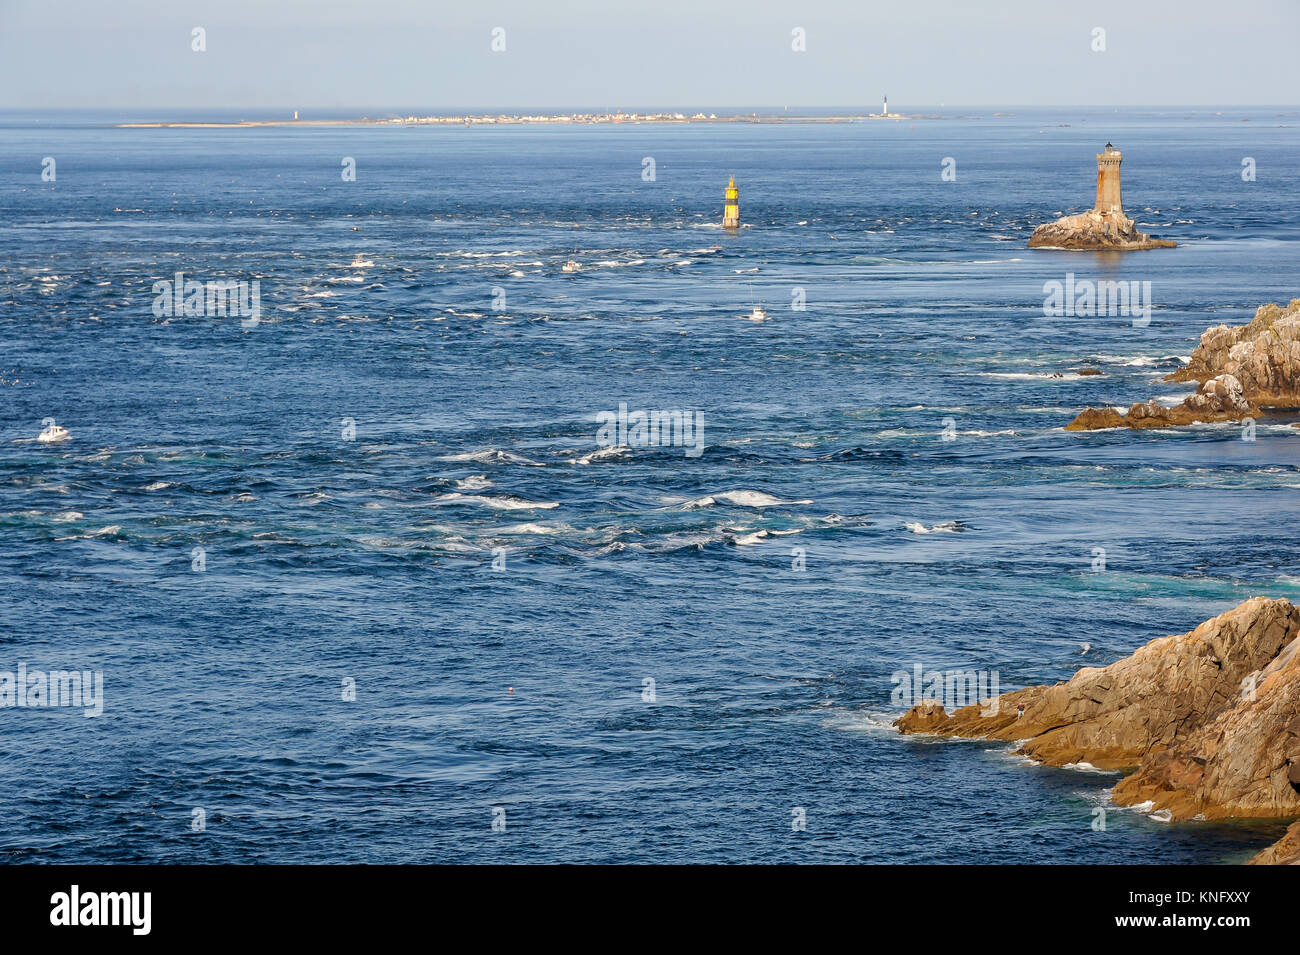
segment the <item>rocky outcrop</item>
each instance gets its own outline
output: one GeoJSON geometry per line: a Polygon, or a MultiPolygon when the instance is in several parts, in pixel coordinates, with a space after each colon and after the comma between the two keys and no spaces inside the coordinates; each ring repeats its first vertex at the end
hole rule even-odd
{"type": "Polygon", "coordinates": [[[1240,382],[1245,398],[1262,408],[1300,408],[1300,299],[1294,299],[1284,308],[1272,303],[1260,307],[1250,323],[1239,326],[1218,325],[1204,332],[1187,365],[1167,377],[1168,381],[1204,381],[1216,376],[1231,375],[1240,382]]]}
{"type": "Polygon", "coordinates": [[[1083,213],[1067,216],[1036,228],[1029,239],[1027,248],[1055,248],[1077,250],[1109,250],[1120,251],[1175,247],[1176,242],[1154,238],[1137,230],[1135,222],[1121,211],[1099,211],[1095,209],[1083,213]]]}
{"type": "Polygon", "coordinates": [[[1263,850],[1247,862],[1248,865],[1300,865],[1300,821],[1291,825],[1281,840],[1263,850]]]}
{"type": "Polygon", "coordinates": [[[1097,409],[1088,407],[1064,427],[1066,431],[1098,430],[1129,427],[1125,415],[1110,407],[1097,409]]]}
{"type": "Polygon", "coordinates": [[[1153,640],[1131,656],[1103,668],[1082,668],[1068,682],[1031,687],[963,708],[950,715],[935,701],[923,701],[894,723],[902,732],[1019,741],[1017,752],[1049,765],[1089,764],[1101,769],[1136,770],[1116,785],[1111,798],[1120,805],[1150,804],[1175,818],[1268,817],[1300,816],[1300,610],[1287,601],[1256,597],[1186,633],[1153,640]]]}
{"type": "Polygon", "coordinates": [[[1264,667],[1247,675],[1235,702],[1184,734],[1167,749],[1144,760],[1138,769],[1115,787],[1113,799],[1122,806],[1152,801],[1154,810],[1168,810],[1173,819],[1240,817],[1300,816],[1300,640],[1293,639],[1264,667]]]}
{"type": "Polygon", "coordinates": [[[1261,410],[1246,399],[1240,381],[1232,375],[1224,374],[1205,381],[1196,394],[1192,395],[1175,407],[1166,407],[1153,400],[1133,404],[1125,415],[1112,408],[1095,409],[1087,408],[1064,427],[1068,431],[1093,430],[1121,427],[1136,429],[1161,428],[1203,422],[1238,420],[1259,415],[1261,410]]]}
{"type": "Polygon", "coordinates": [[[1204,331],[1187,364],[1164,379],[1173,382],[1201,381],[1199,391],[1171,409],[1152,400],[1133,404],[1125,415],[1111,408],[1087,408],[1066,426],[1066,430],[1075,431],[1122,427],[1139,428],[1160,428],[1202,422],[1238,420],[1257,417],[1263,409],[1300,409],[1300,299],[1294,299],[1284,308],[1272,303],[1259,308],[1251,322],[1240,326],[1219,325],[1204,331]]]}

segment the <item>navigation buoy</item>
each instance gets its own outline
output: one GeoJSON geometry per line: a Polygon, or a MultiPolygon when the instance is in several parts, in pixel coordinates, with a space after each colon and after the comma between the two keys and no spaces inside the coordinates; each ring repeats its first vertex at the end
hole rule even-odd
{"type": "Polygon", "coordinates": [[[724,195],[724,211],[723,228],[737,229],[740,223],[739,212],[738,190],[734,180],[734,176],[730,176],[724,195]]]}

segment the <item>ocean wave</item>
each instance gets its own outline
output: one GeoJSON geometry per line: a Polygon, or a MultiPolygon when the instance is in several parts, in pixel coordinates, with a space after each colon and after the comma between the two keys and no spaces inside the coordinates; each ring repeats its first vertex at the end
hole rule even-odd
{"type": "Polygon", "coordinates": [[[762,492],[750,490],[739,490],[723,492],[695,499],[679,505],[680,509],[689,510],[712,506],[720,502],[736,506],[756,508],[782,506],[805,505],[814,503],[812,499],[792,500],[784,500],[762,492]]]}
{"type": "Polygon", "coordinates": [[[800,529],[781,530],[767,529],[761,529],[748,533],[741,533],[731,538],[730,542],[738,546],[751,546],[776,537],[788,536],[800,533],[800,529]]]}
{"type": "Polygon", "coordinates": [[[1040,381],[1044,380],[1075,381],[1096,377],[1080,375],[1076,372],[979,372],[975,375],[980,377],[1011,381],[1040,381]]]}
{"type": "Polygon", "coordinates": [[[438,502],[452,503],[457,502],[467,502],[481,504],[498,509],[511,510],[538,509],[553,509],[559,507],[559,502],[535,502],[508,495],[500,496],[476,495],[468,495],[452,492],[434,499],[438,502]]]}
{"type": "Polygon", "coordinates": [[[589,464],[595,461],[607,460],[624,456],[631,453],[631,449],[625,446],[612,446],[600,449],[575,459],[575,463],[585,465],[589,464]]]}
{"type": "Polygon", "coordinates": [[[492,464],[511,464],[523,466],[544,467],[544,464],[501,449],[485,449],[485,450],[442,456],[439,460],[454,462],[468,462],[492,464]]]}
{"type": "Polygon", "coordinates": [[[1190,360],[1190,356],[1167,355],[1163,356],[1141,355],[1117,355],[1099,354],[1092,357],[1093,362],[1118,365],[1129,367],[1154,367],[1158,366],[1175,367],[1180,364],[1187,364],[1190,360]]]}
{"type": "Polygon", "coordinates": [[[916,534],[947,533],[962,533],[966,526],[962,521],[952,520],[942,522],[929,526],[919,522],[905,521],[903,526],[909,531],[916,534]]]}

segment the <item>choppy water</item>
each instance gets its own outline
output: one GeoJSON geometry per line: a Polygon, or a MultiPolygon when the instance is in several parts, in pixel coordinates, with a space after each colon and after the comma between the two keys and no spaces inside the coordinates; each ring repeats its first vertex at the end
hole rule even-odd
{"type": "Polygon", "coordinates": [[[1003,689],[1066,678],[1259,594],[1300,597],[1294,542],[1300,442],[1286,418],[1262,421],[1252,444],[1235,424],[1146,433],[1067,434],[1060,429],[1083,406],[1186,394],[1162,380],[1210,323],[1246,321],[1260,303],[1296,298],[1300,111],[1046,112],[916,124],[563,128],[115,130],[101,117],[0,117],[0,669],[102,669],[105,711],[0,709],[0,849],[10,861],[308,862],[491,861],[1237,862],[1276,837],[1278,824],[1164,824],[1132,811],[1110,811],[1105,833],[1091,827],[1115,776],[1028,766],[999,744],[903,739],[890,729],[892,672],[913,667],[997,671],[1003,689]],[[1024,249],[1034,224],[1091,205],[1095,153],[1109,138],[1125,151],[1125,205],[1147,231],[1180,241],[1180,248],[1114,257],[1024,249]],[[702,412],[706,449],[697,459],[672,446],[596,455],[596,415],[619,407],[702,412]],[[1077,277],[1150,281],[1155,308],[1147,328],[1120,317],[1043,319],[1043,282],[1077,277]],[[261,282],[262,319],[154,317],[152,285],[175,274],[261,282]],[[727,174],[736,174],[746,228],[730,236],[718,227],[727,174]],[[70,429],[67,443],[33,442],[47,416],[70,429]],[[57,181],[40,181],[44,156],[56,158],[57,181]],[[341,181],[341,158],[356,159],[357,181],[341,181]],[[1258,180],[1241,180],[1242,157],[1256,159],[1258,180]],[[940,181],[943,158],[956,159],[957,181],[940,181]],[[505,807],[507,831],[492,832],[493,806],[505,807]],[[792,832],[793,808],[806,810],[807,832],[792,832]],[[741,320],[760,301],[768,322],[741,320]]]}

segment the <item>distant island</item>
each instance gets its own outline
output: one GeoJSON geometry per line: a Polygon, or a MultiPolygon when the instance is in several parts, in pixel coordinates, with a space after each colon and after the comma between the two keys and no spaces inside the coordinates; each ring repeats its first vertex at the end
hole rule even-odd
{"type": "Polygon", "coordinates": [[[779,113],[718,114],[699,112],[689,114],[677,112],[642,113],[617,111],[600,113],[510,114],[470,114],[451,116],[423,116],[409,115],[405,117],[301,120],[296,118],[276,120],[244,120],[229,122],[180,121],[115,124],[115,128],[233,128],[295,126],[341,126],[374,125],[378,126],[441,125],[449,126],[547,124],[639,124],[740,123],[846,123],[877,120],[886,121],[917,120],[973,117],[946,117],[938,115],[912,115],[889,112],[854,115],[814,116],[779,113]]]}

